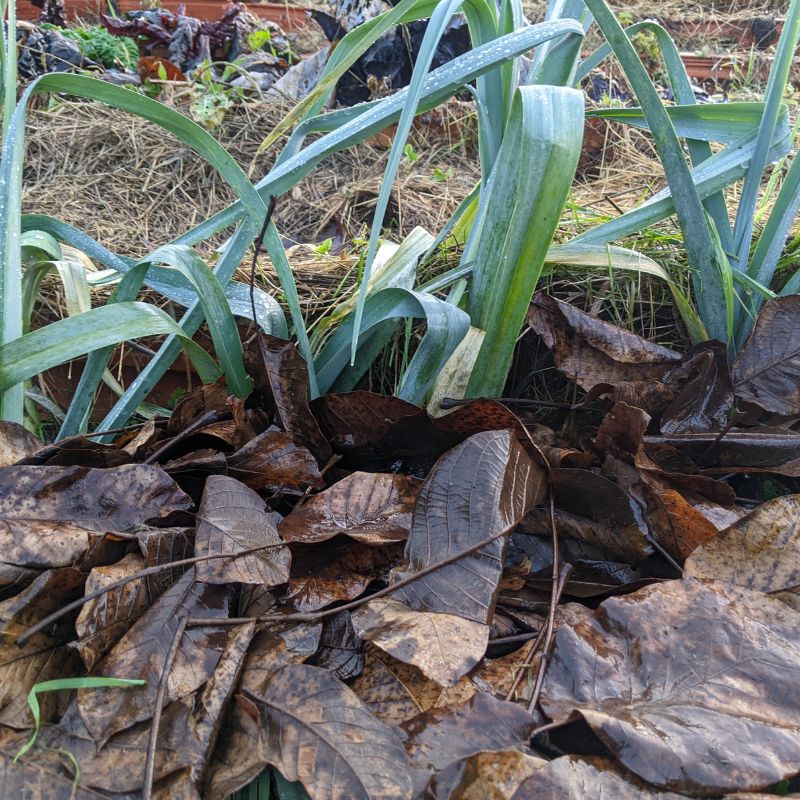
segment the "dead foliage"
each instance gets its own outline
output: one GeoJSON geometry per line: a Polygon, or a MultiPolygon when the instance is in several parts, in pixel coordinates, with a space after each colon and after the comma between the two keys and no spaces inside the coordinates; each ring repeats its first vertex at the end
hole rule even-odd
{"type": "Polygon", "coordinates": [[[176,407],[172,417],[121,433],[112,444],[96,445],[88,436],[41,448],[13,424],[0,426],[0,534],[5,544],[0,572],[0,783],[9,797],[24,789],[33,797],[227,797],[270,767],[314,798],[649,798],[712,797],[762,791],[800,772],[800,630],[796,402],[796,304],[773,300],[732,367],[718,343],[705,343],[684,354],[650,344],[559,301],[536,297],[529,323],[552,348],[556,363],[587,395],[560,415],[573,423],[547,428],[514,401],[474,400],[437,419],[405,402],[362,390],[309,401],[306,369],[293,347],[275,339],[249,343],[248,363],[256,388],[246,403],[229,398],[223,386],[203,387],[176,407]],[[16,761],[35,724],[28,693],[43,681],[80,677],[140,679],[143,686],[39,692],[37,743],[16,761]],[[754,474],[785,482],[784,494],[759,504],[741,493],[754,474]]]}

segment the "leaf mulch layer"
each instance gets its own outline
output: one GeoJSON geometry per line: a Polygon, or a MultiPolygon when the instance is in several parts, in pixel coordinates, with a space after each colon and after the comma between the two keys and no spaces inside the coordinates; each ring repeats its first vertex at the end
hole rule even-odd
{"type": "Polygon", "coordinates": [[[750,339],[731,364],[720,343],[703,343],[684,355],[653,344],[544,295],[535,297],[527,323],[550,347],[557,367],[587,393],[560,432],[535,422],[523,405],[476,398],[437,418],[399,399],[357,390],[309,401],[305,365],[292,345],[270,338],[248,345],[248,364],[256,389],[246,401],[231,398],[223,384],[206,385],[179,403],[170,417],[102,437],[80,437],[45,446],[14,424],[0,426],[0,784],[2,797],[226,798],[270,766],[315,798],[456,799],[750,797],[800,788],[800,493],[794,494],[800,470],[800,298],[768,302],[750,339]],[[141,681],[137,686],[38,687],[45,681],[88,677],[141,681]],[[761,504],[741,493],[758,476],[780,491],[761,504]]]}

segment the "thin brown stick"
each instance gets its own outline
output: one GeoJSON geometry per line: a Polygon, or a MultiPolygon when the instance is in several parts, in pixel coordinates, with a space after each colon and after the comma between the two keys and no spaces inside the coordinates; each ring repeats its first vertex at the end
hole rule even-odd
{"type": "Polygon", "coordinates": [[[213,422],[218,421],[219,417],[219,413],[214,410],[210,410],[196,419],[183,430],[175,436],[171,438],[144,460],[142,463],[147,464],[151,464],[158,460],[160,457],[200,429],[213,422]]]}
{"type": "Polygon", "coordinates": [[[548,616],[545,635],[542,647],[542,652],[533,691],[527,709],[532,713],[538,701],[541,691],[551,652],[555,627],[555,615],[560,597],[572,571],[572,564],[564,564],[557,579],[558,583],[554,585],[551,597],[551,606],[548,616]]]}
{"type": "Polygon", "coordinates": [[[159,684],[147,748],[142,796],[143,800],[151,800],[154,780],[156,748],[162,710],[168,685],[169,675],[180,645],[181,640],[186,627],[187,617],[181,617],[165,661],[159,684]]]}
{"type": "Polygon", "coordinates": [[[235,625],[253,622],[271,623],[282,622],[312,622],[347,611],[353,610],[372,600],[384,597],[441,568],[449,565],[479,550],[508,533],[507,529],[482,540],[475,544],[419,571],[398,582],[367,596],[362,597],[345,604],[315,612],[255,617],[246,617],[222,619],[213,621],[208,618],[191,618],[186,622],[189,627],[202,626],[210,624],[219,625],[235,625]]]}
{"type": "Polygon", "coordinates": [[[130,582],[171,569],[184,566],[191,566],[203,561],[221,558],[233,559],[263,550],[285,546],[284,542],[274,544],[264,545],[246,550],[234,555],[229,553],[223,554],[212,554],[184,559],[146,568],[136,573],[122,578],[112,583],[98,589],[62,607],[28,629],[16,639],[16,643],[19,647],[23,647],[31,637],[65,615],[80,607],[85,603],[130,582]]]}
{"type": "Polygon", "coordinates": [[[538,633],[536,638],[530,650],[525,659],[518,669],[511,686],[507,692],[504,699],[507,703],[512,700],[517,690],[525,675],[530,668],[546,631],[546,627],[544,625],[538,633]]]}

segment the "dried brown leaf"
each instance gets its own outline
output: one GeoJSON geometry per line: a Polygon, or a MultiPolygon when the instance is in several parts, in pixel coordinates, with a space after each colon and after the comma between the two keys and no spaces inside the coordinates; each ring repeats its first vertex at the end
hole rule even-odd
{"type": "Polygon", "coordinates": [[[732,373],[734,389],[737,398],[755,404],[769,412],[788,416],[800,413],[800,296],[790,295],[776,298],[765,303],[761,310],[752,333],[733,364],[732,373]]]}
{"type": "Polygon", "coordinates": [[[289,665],[275,673],[261,697],[244,692],[239,699],[259,721],[259,751],[263,760],[273,765],[290,781],[300,780],[311,796],[333,800],[403,800],[411,797],[411,783],[407,758],[397,732],[375,718],[351,690],[324,670],[305,665],[289,665]]]}
{"type": "MultiPolygon", "coordinates": [[[[103,677],[140,678],[147,681],[147,686],[139,689],[111,692],[101,689],[87,689],[79,691],[78,702],[82,719],[94,739],[102,745],[114,734],[150,717],[169,650],[182,617],[225,618],[228,614],[228,594],[226,588],[196,581],[193,569],[187,571],[175,584],[162,594],[98,665],[94,673],[103,677]]],[[[187,697],[205,682],[216,667],[226,643],[226,636],[212,627],[193,627],[185,631],[169,674],[167,701],[187,697]]]]}
{"type": "Polygon", "coordinates": [[[612,324],[599,319],[541,292],[534,296],[527,317],[528,324],[553,352],[556,366],[586,391],[601,383],[613,384],[622,381],[639,381],[649,378],[661,378],[668,369],[680,361],[682,357],[676,352],[655,344],[612,324]]]}
{"type": "MultiPolygon", "coordinates": [[[[140,528],[137,533],[139,547],[145,559],[147,567],[163,566],[174,562],[192,558],[194,554],[195,530],[188,528],[140,528]]],[[[163,569],[147,576],[147,585],[153,598],[159,596],[177,581],[186,570],[186,566],[163,569]]]]}
{"type": "Polygon", "coordinates": [[[504,750],[506,751],[478,753],[451,765],[431,778],[425,793],[426,800],[509,800],[523,781],[547,764],[547,760],[525,754],[517,750],[504,750]]]}
{"type": "MultiPolygon", "coordinates": [[[[37,682],[83,674],[79,657],[66,645],[72,637],[72,625],[77,612],[63,617],[52,625],[32,636],[22,648],[16,644],[16,639],[29,628],[69,602],[82,596],[86,575],[69,568],[46,571],[16,597],[0,602],[0,723],[17,727],[25,727],[33,722],[27,703],[28,692],[37,682]]],[[[57,710],[61,699],[57,693],[48,693],[40,697],[42,719],[49,720],[57,710]]]]}
{"type": "Polygon", "coordinates": [[[352,613],[352,619],[358,635],[400,661],[415,666],[427,677],[443,687],[452,686],[479,662],[485,653],[489,635],[489,626],[453,615],[416,611],[389,597],[372,600],[352,613]]]}
{"type": "Polygon", "coordinates": [[[800,767],[800,686],[794,678],[800,665],[800,615],[769,596],[731,584],[686,579],[649,586],[625,597],[606,600],[589,620],[560,627],[541,698],[544,713],[556,720],[566,720],[573,711],[579,713],[613,754],[627,768],[651,784],[672,790],[714,795],[738,789],[756,789],[794,775],[800,767]]]}
{"type": "Polygon", "coordinates": [[[21,425],[13,422],[1,421],[0,426],[0,467],[9,466],[35,453],[41,446],[41,441],[21,425]]]}
{"type": "Polygon", "coordinates": [[[324,618],[318,652],[307,662],[326,670],[334,677],[344,681],[357,677],[361,673],[364,663],[363,642],[354,629],[350,613],[345,611],[333,616],[324,618]]]}
{"type": "Polygon", "coordinates": [[[233,478],[220,475],[211,475],[207,480],[204,494],[198,512],[198,522],[195,541],[195,552],[198,557],[227,554],[232,558],[216,558],[198,562],[196,568],[198,580],[215,584],[240,583],[273,586],[284,583],[288,580],[292,554],[279,537],[275,520],[265,509],[265,503],[256,492],[233,478]],[[258,552],[246,552],[258,548],[258,552]]]}
{"type": "Polygon", "coordinates": [[[610,759],[593,757],[563,756],[548,763],[523,782],[513,796],[511,800],[589,800],[593,798],[607,798],[615,800],[681,800],[686,796],[668,792],[660,791],[648,786],[634,776],[622,770],[610,759]]]}
{"type": "MultiPolygon", "coordinates": [[[[78,641],[75,646],[89,673],[97,662],[131,627],[144,613],[153,601],[145,578],[139,578],[112,589],[87,602],[82,606],[75,624],[78,641]]],[[[138,554],[130,553],[114,565],[93,568],[87,579],[85,591],[86,595],[142,571],[146,566],[145,560],[138,554]]]]}
{"type": "Polygon", "coordinates": [[[366,644],[364,651],[364,667],[360,675],[351,684],[352,689],[378,719],[390,725],[397,725],[433,707],[442,692],[441,687],[424,676],[420,670],[410,665],[397,660],[370,644],[366,644]]]}
{"type": "Polygon", "coordinates": [[[786,495],[766,502],[707,542],[690,556],[685,565],[685,575],[700,578],[713,578],[765,592],[774,592],[785,589],[777,596],[796,610],[800,612],[800,495],[786,495]]]}
{"type": "Polygon", "coordinates": [[[418,481],[403,475],[355,472],[295,508],[279,525],[279,533],[288,542],[313,542],[327,540],[339,534],[345,534],[364,543],[376,545],[407,540],[411,519],[420,485],[418,481]]]}
{"type": "Polygon", "coordinates": [[[485,693],[478,693],[465,703],[432,709],[400,725],[406,737],[405,746],[409,754],[415,797],[424,789],[432,775],[463,759],[478,753],[500,751],[526,746],[535,724],[533,717],[517,704],[505,702],[485,693]]]}
{"type": "MultiPolygon", "coordinates": [[[[441,458],[428,476],[421,488],[406,549],[407,567],[394,573],[394,579],[398,580],[467,549],[494,534],[501,534],[515,526],[533,506],[543,498],[546,484],[545,468],[534,462],[512,431],[491,431],[474,435],[441,458]]],[[[393,597],[415,610],[454,614],[484,624],[491,622],[507,537],[500,537],[478,551],[431,573],[398,590],[393,597]]]]}

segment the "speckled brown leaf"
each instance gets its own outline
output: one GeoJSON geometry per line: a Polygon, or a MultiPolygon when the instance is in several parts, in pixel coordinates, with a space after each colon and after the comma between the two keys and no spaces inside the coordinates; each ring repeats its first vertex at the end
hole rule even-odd
{"type": "Polygon", "coordinates": [[[481,752],[499,751],[526,746],[535,724],[533,717],[517,704],[500,700],[489,694],[479,693],[465,703],[429,710],[406,722],[400,726],[406,737],[405,744],[410,760],[415,797],[423,790],[432,775],[458,761],[481,752]]]}
{"type": "Polygon", "coordinates": [[[622,770],[610,759],[594,757],[564,756],[548,763],[522,783],[511,800],[682,800],[686,796],[658,790],[648,786],[633,775],[622,770]]]}
{"type": "Polygon", "coordinates": [[[793,775],[800,769],[800,685],[795,678],[800,667],[800,615],[776,599],[749,589],[721,582],[705,582],[690,578],[649,586],[625,597],[606,600],[589,620],[560,627],[540,702],[547,716],[565,721],[573,711],[579,713],[613,754],[627,768],[651,784],[675,791],[714,795],[738,789],[757,789],[793,775]]]}
{"type": "Polygon", "coordinates": [[[292,545],[293,558],[290,578],[283,599],[299,611],[307,612],[319,610],[339,600],[351,600],[361,595],[370,583],[387,577],[390,569],[398,564],[403,558],[403,549],[401,544],[392,544],[376,547],[364,544],[346,537],[339,537],[330,541],[313,545],[292,545]]]}
{"type": "Polygon", "coordinates": [[[490,630],[488,626],[450,614],[442,614],[412,610],[399,601],[387,597],[373,600],[353,612],[353,623],[360,637],[372,643],[398,660],[416,667],[427,677],[443,687],[451,686],[476,665],[485,653],[490,630]]]}
{"type": "Polygon", "coordinates": [[[198,580],[215,584],[240,583],[263,585],[269,587],[284,583],[288,580],[292,554],[279,537],[275,520],[265,509],[265,503],[256,492],[231,477],[213,474],[207,479],[204,493],[197,515],[198,521],[195,540],[195,552],[197,557],[226,554],[232,558],[216,558],[198,562],[196,568],[198,580]],[[255,548],[263,548],[255,552],[245,552],[255,548]]]}
{"type": "Polygon", "coordinates": [[[548,763],[545,759],[525,754],[517,750],[504,750],[506,751],[478,753],[451,765],[432,777],[426,789],[425,800],[509,800],[522,782],[548,763]]]}
{"type": "MultiPolygon", "coordinates": [[[[161,566],[194,557],[195,530],[190,528],[140,528],[137,532],[139,547],[145,559],[147,567],[161,566]]],[[[154,598],[160,595],[181,577],[188,567],[183,566],[170,569],[164,569],[146,577],[147,583],[151,594],[154,598]]]]}
{"type": "Polygon", "coordinates": [[[724,581],[766,592],[786,589],[777,596],[796,610],[800,612],[800,495],[786,495],[766,502],[707,542],[690,556],[685,565],[685,575],[724,581]]]}
{"type": "MultiPolygon", "coordinates": [[[[146,577],[130,581],[87,602],[82,606],[75,624],[78,640],[75,646],[89,672],[103,655],[116,643],[145,612],[153,600],[149,591],[146,577]]],[[[138,554],[132,552],[114,565],[93,568],[86,582],[85,594],[88,594],[142,571],[146,566],[146,561],[138,554]]]]}
{"type": "Polygon", "coordinates": [[[364,543],[378,545],[386,543],[405,541],[411,526],[411,519],[420,485],[419,481],[403,475],[355,472],[295,508],[279,525],[279,532],[286,541],[309,542],[325,541],[339,534],[345,534],[364,543]]]}
{"type": "Polygon", "coordinates": [[[328,800],[404,800],[411,797],[411,783],[407,757],[396,731],[375,718],[351,690],[324,670],[305,665],[288,665],[275,674],[261,697],[244,692],[240,701],[258,718],[260,756],[273,765],[290,781],[300,780],[311,796],[328,800]]]}
{"type": "Polygon", "coordinates": [[[648,378],[660,378],[666,371],[682,359],[679,353],[648,341],[632,333],[584,312],[564,302],[540,292],[534,296],[527,317],[528,324],[553,352],[557,367],[587,391],[599,383],[613,384],[619,381],[637,381],[648,378]]]}
{"type": "Polygon", "coordinates": [[[317,462],[309,450],[297,443],[291,434],[281,431],[269,430],[257,436],[228,457],[228,474],[240,480],[252,489],[258,490],[268,487],[287,486],[297,488],[313,487],[320,488],[324,485],[317,462]]]}
{"type": "Polygon", "coordinates": [[[417,668],[399,661],[367,642],[364,649],[364,667],[360,675],[350,685],[353,690],[379,720],[391,725],[397,725],[433,707],[442,692],[441,687],[424,676],[417,668]]]}
{"type": "Polygon", "coordinates": [[[44,569],[72,566],[79,563],[90,547],[92,532],[125,532],[148,520],[165,516],[176,510],[187,510],[192,502],[160,468],[146,465],[131,465],[112,469],[90,469],[78,467],[46,467],[16,466],[0,468],[0,587],[15,585],[23,586],[44,569]]]}
{"type": "MultiPolygon", "coordinates": [[[[406,545],[407,568],[394,572],[394,579],[398,580],[467,549],[494,534],[500,534],[513,528],[534,505],[543,498],[546,486],[545,469],[533,461],[512,431],[492,431],[474,435],[439,460],[423,484],[413,517],[412,530],[406,545]]],[[[415,610],[454,614],[484,624],[491,622],[507,537],[501,536],[478,551],[435,571],[397,591],[393,597],[415,610]]]]}
{"type": "MultiPolygon", "coordinates": [[[[227,588],[196,581],[193,569],[188,571],[154,603],[96,667],[95,674],[103,677],[140,678],[147,681],[146,687],[120,692],[109,692],[98,688],[79,691],[79,706],[82,719],[96,741],[103,743],[113,734],[150,717],[168,653],[182,617],[202,617],[210,619],[229,616],[227,588]]],[[[226,645],[226,632],[210,627],[192,627],[185,631],[169,674],[167,701],[188,696],[206,681],[215,668],[226,645]]]]}
{"type": "Polygon", "coordinates": [[[320,466],[324,466],[331,456],[331,449],[309,407],[309,386],[307,365],[294,344],[276,337],[260,334],[260,343],[254,340],[249,343],[245,355],[249,373],[266,401],[274,410],[276,423],[301,445],[309,450],[317,460],[320,466]]]}
{"type": "Polygon", "coordinates": [[[8,466],[35,453],[41,446],[41,441],[23,426],[13,422],[1,421],[0,426],[0,467],[8,466]]]}
{"type": "Polygon", "coordinates": [[[757,405],[767,411],[783,415],[796,415],[800,409],[800,295],[774,298],[763,305],[752,333],[733,364],[732,373],[734,389],[737,398],[757,405]]]}
{"type": "MultiPolygon", "coordinates": [[[[72,626],[77,612],[68,615],[31,637],[21,649],[15,640],[30,627],[67,603],[82,596],[86,576],[73,569],[66,568],[45,572],[15,597],[0,603],[0,723],[19,727],[31,725],[32,719],[27,703],[27,694],[35,683],[47,680],[84,674],[78,655],[66,646],[72,635],[72,626]]],[[[57,710],[60,700],[58,693],[47,693],[40,697],[43,719],[48,721],[57,710]]]]}

